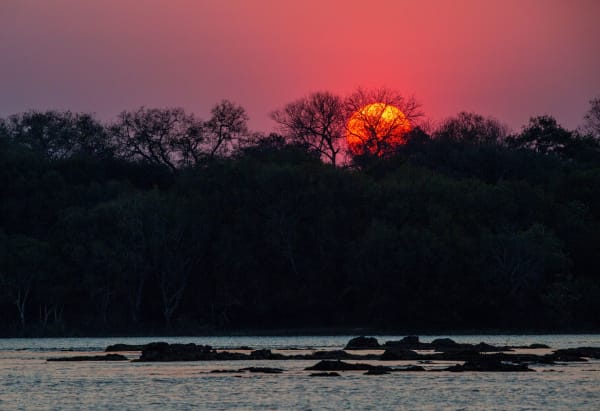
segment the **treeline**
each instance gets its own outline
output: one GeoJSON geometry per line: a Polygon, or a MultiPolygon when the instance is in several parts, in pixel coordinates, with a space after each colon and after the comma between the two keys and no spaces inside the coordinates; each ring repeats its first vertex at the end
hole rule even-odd
{"type": "MultiPolygon", "coordinates": [[[[518,134],[512,134],[496,120],[464,112],[427,132],[417,127],[406,137],[406,144],[358,156],[336,152],[337,167],[325,153],[327,145],[309,144],[323,137],[284,126],[279,134],[264,135],[248,132],[244,109],[225,100],[214,108],[206,122],[179,109],[145,109],[122,113],[113,124],[104,125],[90,115],[65,112],[31,112],[0,119],[0,316],[2,336],[164,332],[194,333],[221,330],[328,327],[371,327],[383,330],[498,329],[578,330],[600,328],[600,144],[595,130],[568,131],[547,116],[534,118],[518,134]]],[[[291,118],[279,110],[280,125],[291,118]]]]}

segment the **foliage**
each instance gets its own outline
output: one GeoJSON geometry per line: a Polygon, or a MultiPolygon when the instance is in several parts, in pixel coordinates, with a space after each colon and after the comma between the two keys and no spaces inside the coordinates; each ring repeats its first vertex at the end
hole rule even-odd
{"type": "Polygon", "coordinates": [[[355,159],[354,167],[337,167],[323,162],[322,154],[293,138],[273,134],[258,138],[245,129],[246,114],[232,105],[221,103],[207,123],[177,109],[143,110],[123,115],[117,123],[93,133],[107,150],[58,149],[81,134],[71,133],[81,115],[62,113],[44,114],[44,135],[22,126],[30,121],[25,114],[0,121],[0,318],[4,335],[177,332],[179,324],[195,324],[198,330],[283,327],[375,327],[388,330],[501,328],[538,329],[598,329],[599,282],[596,259],[600,252],[600,165],[597,142],[561,128],[552,117],[535,118],[520,134],[504,140],[494,122],[481,116],[462,114],[439,129],[437,135],[452,131],[454,138],[432,138],[418,127],[406,136],[408,142],[385,156],[355,159]],[[146,142],[144,156],[123,154],[138,139],[146,142]],[[127,127],[132,134],[118,134],[113,127],[127,127]]]}

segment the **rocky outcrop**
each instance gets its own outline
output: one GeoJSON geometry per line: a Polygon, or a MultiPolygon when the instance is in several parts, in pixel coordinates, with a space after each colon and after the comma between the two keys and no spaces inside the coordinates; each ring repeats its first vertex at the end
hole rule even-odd
{"type": "Polygon", "coordinates": [[[338,377],[342,376],[338,373],[336,372],[315,372],[317,373],[312,373],[308,376],[313,377],[338,377]]]}
{"type": "Polygon", "coordinates": [[[360,336],[352,339],[349,341],[344,349],[348,350],[371,349],[377,349],[381,348],[381,347],[377,339],[373,337],[360,336]]]}
{"type": "Polygon", "coordinates": [[[600,359],[600,347],[581,347],[577,348],[560,349],[555,351],[551,355],[556,358],[556,361],[579,361],[573,358],[581,358],[583,357],[596,359],[600,359]]]}
{"type": "Polygon", "coordinates": [[[323,360],[313,366],[306,368],[306,370],[323,371],[357,371],[380,370],[391,371],[391,368],[384,366],[376,366],[371,364],[361,363],[349,363],[337,360],[335,361],[327,360],[323,360]]]}
{"type": "Polygon", "coordinates": [[[424,350],[433,349],[433,346],[429,343],[425,343],[420,341],[418,336],[407,336],[399,340],[393,341],[395,340],[385,342],[384,346],[387,348],[394,348],[410,350],[424,350]]]}
{"type": "Polygon", "coordinates": [[[180,361],[192,361],[241,360],[251,358],[247,354],[228,352],[218,352],[208,345],[197,345],[193,343],[187,344],[169,344],[165,342],[148,343],[144,348],[138,362],[157,362],[180,361]]]}
{"type": "Polygon", "coordinates": [[[128,361],[128,358],[122,355],[118,354],[105,354],[107,355],[84,356],[59,357],[52,358],[48,358],[47,361],[128,361]]]}
{"type": "Polygon", "coordinates": [[[279,374],[283,372],[283,370],[278,368],[264,367],[246,367],[248,368],[244,368],[237,370],[240,372],[245,372],[245,371],[253,373],[258,373],[275,374],[279,374]]]}
{"type": "Polygon", "coordinates": [[[414,351],[406,349],[400,348],[389,348],[384,351],[385,352],[381,355],[380,360],[385,361],[390,361],[411,360],[416,360],[420,358],[419,354],[414,351]]]}
{"type": "Polygon", "coordinates": [[[460,372],[470,371],[473,372],[527,372],[534,371],[525,364],[519,363],[507,363],[494,358],[483,358],[467,361],[461,365],[458,364],[447,368],[443,371],[460,372]]]}
{"type": "Polygon", "coordinates": [[[110,345],[106,347],[105,352],[131,351],[141,351],[146,348],[147,344],[137,345],[135,345],[119,343],[119,344],[110,345]]]}
{"type": "Polygon", "coordinates": [[[364,375],[380,375],[389,374],[390,372],[389,370],[381,369],[371,369],[364,373],[364,375]]]}

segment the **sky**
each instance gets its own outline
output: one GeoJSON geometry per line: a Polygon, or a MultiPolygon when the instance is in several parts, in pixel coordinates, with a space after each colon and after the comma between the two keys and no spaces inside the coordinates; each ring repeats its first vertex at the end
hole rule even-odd
{"type": "Polygon", "coordinates": [[[390,87],[421,102],[428,119],[434,123],[464,110],[494,116],[517,131],[533,115],[550,114],[568,129],[579,126],[591,99],[600,95],[600,1],[594,0],[409,0],[288,0],[0,0],[0,117],[24,111],[53,109],[95,113],[101,120],[110,121],[121,111],[145,107],[182,107],[206,119],[212,106],[225,98],[242,105],[249,113],[251,129],[269,132],[275,127],[268,113],[311,92],[325,90],[344,95],[358,88],[390,87]]]}

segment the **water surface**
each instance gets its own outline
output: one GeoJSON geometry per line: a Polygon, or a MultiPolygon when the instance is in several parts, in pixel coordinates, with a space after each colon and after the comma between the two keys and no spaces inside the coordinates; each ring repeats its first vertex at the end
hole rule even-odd
{"type": "MultiPolygon", "coordinates": [[[[112,343],[140,344],[156,341],[208,344],[220,348],[233,348],[244,346],[278,349],[341,349],[352,336],[251,337],[191,337],[6,339],[0,340],[0,410],[147,410],[194,409],[245,410],[260,409],[339,410],[343,409],[470,410],[600,410],[600,361],[540,366],[533,366],[535,373],[396,373],[379,376],[366,376],[359,372],[344,372],[340,378],[311,378],[305,368],[316,361],[256,361],[145,363],[115,362],[45,362],[48,357],[98,353],[112,343]],[[286,372],[276,375],[239,373],[229,374],[211,374],[214,369],[237,369],[250,366],[280,367],[286,372]]],[[[450,337],[459,342],[523,345],[539,342],[558,348],[582,346],[600,346],[600,335],[535,335],[531,336],[487,335],[465,336],[422,336],[421,341],[430,341],[434,338],[450,337]]],[[[378,336],[380,342],[399,338],[403,336],[378,336]]],[[[139,352],[124,353],[130,358],[137,358],[139,352]]]]}

